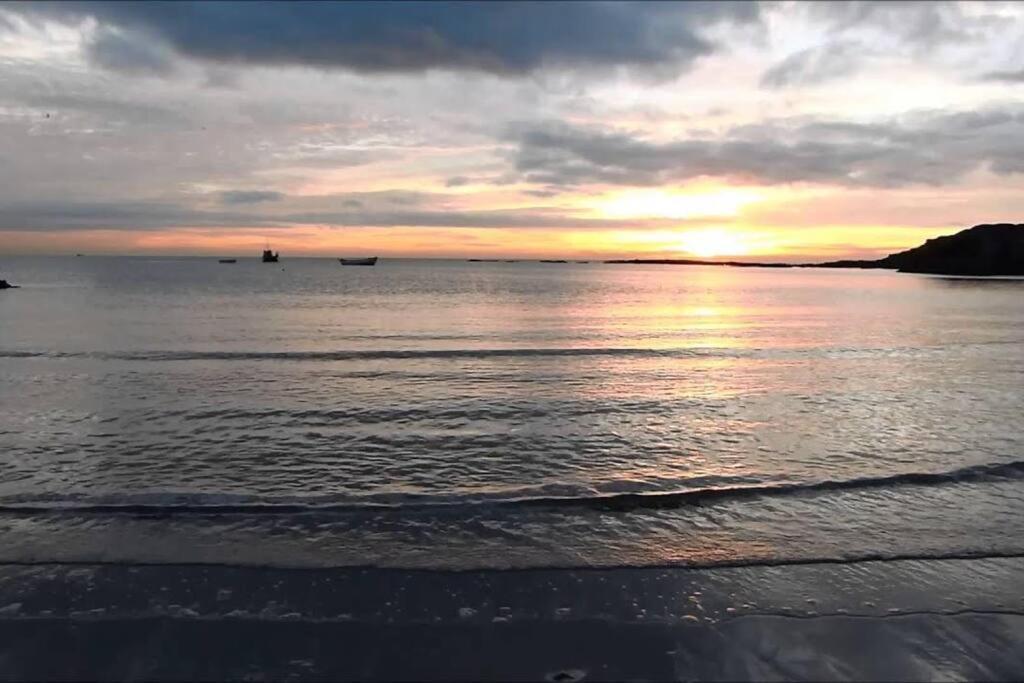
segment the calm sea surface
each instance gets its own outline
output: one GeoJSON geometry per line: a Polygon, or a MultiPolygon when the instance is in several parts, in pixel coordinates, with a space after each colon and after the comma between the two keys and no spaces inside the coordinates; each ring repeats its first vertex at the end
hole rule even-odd
{"type": "Polygon", "coordinates": [[[832,559],[1024,554],[1024,282],[940,278],[882,272],[383,260],[376,268],[342,268],[334,260],[304,259],[219,265],[215,259],[0,257],[0,276],[24,286],[0,295],[0,562],[193,562],[292,567],[371,566],[462,569],[485,568],[750,564],[832,559]]]}

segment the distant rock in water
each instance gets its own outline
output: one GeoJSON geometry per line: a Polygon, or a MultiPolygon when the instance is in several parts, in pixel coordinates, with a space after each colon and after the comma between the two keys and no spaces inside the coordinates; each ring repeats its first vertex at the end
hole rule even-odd
{"type": "Polygon", "coordinates": [[[1,279],[0,280],[0,290],[14,288],[19,288],[15,285],[11,285],[8,281],[1,279]]]}
{"type": "Polygon", "coordinates": [[[1024,224],[983,224],[962,231],[953,235],[929,239],[921,246],[873,261],[836,261],[818,265],[822,267],[873,268],[894,269],[901,272],[973,276],[1024,275],[1024,224]]]}

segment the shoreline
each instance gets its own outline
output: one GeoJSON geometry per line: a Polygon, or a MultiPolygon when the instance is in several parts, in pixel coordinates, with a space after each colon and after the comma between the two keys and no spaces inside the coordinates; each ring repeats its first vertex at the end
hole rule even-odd
{"type": "Polygon", "coordinates": [[[106,680],[132,678],[169,680],[242,678],[318,680],[661,680],[761,678],[886,680],[939,678],[1013,680],[1024,675],[1024,558],[959,560],[908,560],[837,565],[695,569],[644,568],[442,572],[364,569],[313,570],[246,567],[0,565],[0,679],[106,680]],[[59,663],[45,653],[66,652],[59,663]]]}

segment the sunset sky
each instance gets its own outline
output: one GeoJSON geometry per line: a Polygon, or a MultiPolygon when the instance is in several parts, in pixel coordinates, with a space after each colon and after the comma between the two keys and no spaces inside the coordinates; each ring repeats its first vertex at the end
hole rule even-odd
{"type": "Polygon", "coordinates": [[[1022,222],[1024,210],[1024,4],[831,3],[483,3],[479,4],[127,3],[0,4],[0,253],[139,253],[252,255],[268,241],[285,255],[356,255],[458,257],[735,257],[748,260],[809,260],[882,255],[981,222],[1022,222]]]}

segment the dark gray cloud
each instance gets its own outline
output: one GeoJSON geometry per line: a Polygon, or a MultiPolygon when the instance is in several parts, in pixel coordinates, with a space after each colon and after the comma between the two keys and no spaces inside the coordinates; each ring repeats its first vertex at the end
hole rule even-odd
{"type": "Polygon", "coordinates": [[[921,113],[873,124],[802,119],[769,121],[761,125],[737,127],[716,138],[693,138],[667,142],[649,141],[626,132],[574,127],[563,124],[522,125],[512,128],[509,136],[517,145],[512,159],[523,180],[553,188],[599,183],[640,186],[679,183],[702,177],[723,177],[769,184],[807,182],[856,186],[893,187],[920,184],[939,186],[953,182],[982,165],[1002,175],[1024,172],[1024,110],[1017,107],[965,113],[921,113]]]}
{"type": "MultiPolygon", "coordinates": [[[[433,69],[472,70],[504,74],[525,74],[545,66],[594,67],[626,65],[642,67],[687,66],[692,60],[715,50],[705,30],[721,21],[751,22],[759,18],[758,4],[743,2],[642,3],[638,2],[268,2],[59,2],[8,5],[12,11],[74,21],[93,16],[102,26],[125,32],[134,31],[167,44],[183,55],[213,62],[336,67],[368,72],[417,72],[433,69]]],[[[128,47],[120,44],[112,63],[121,66],[128,47]]]]}
{"type": "Polygon", "coordinates": [[[230,68],[217,65],[212,65],[206,69],[205,87],[217,89],[234,89],[238,88],[240,81],[238,71],[230,68]]]}
{"type": "Polygon", "coordinates": [[[233,205],[249,204],[280,201],[286,197],[283,193],[275,191],[253,190],[234,190],[230,191],[225,191],[220,193],[220,198],[223,203],[233,205]]]}
{"type": "Polygon", "coordinates": [[[227,225],[241,225],[264,226],[277,224],[265,216],[232,212],[198,211],[181,204],[162,201],[139,201],[97,202],[52,200],[31,202],[6,202],[0,206],[0,230],[27,231],[100,230],[149,230],[172,227],[215,227],[227,225]]]}
{"type": "Polygon", "coordinates": [[[377,199],[384,203],[399,206],[413,206],[423,204],[426,198],[426,194],[414,191],[393,190],[389,191],[384,191],[368,193],[361,193],[360,197],[377,199]]]}
{"type": "Polygon", "coordinates": [[[424,210],[420,211],[310,212],[288,214],[286,222],[302,224],[347,226],[352,227],[390,227],[485,228],[576,228],[580,229],[635,226],[637,221],[613,221],[577,218],[543,210],[517,209],[512,210],[478,211],[442,211],[424,210]]]}
{"type": "Polygon", "coordinates": [[[532,189],[530,190],[524,190],[523,194],[530,196],[541,198],[550,198],[561,194],[557,189],[532,189]]]}
{"type": "MultiPolygon", "coordinates": [[[[163,201],[109,202],[67,202],[56,200],[44,202],[11,202],[0,205],[0,230],[47,232],[73,230],[156,230],[174,227],[233,227],[244,228],[307,225],[338,227],[389,227],[591,229],[612,228],[623,229],[638,226],[638,221],[578,218],[544,209],[527,209],[483,211],[425,210],[302,210],[301,206],[279,213],[236,212],[197,210],[186,204],[163,201]]],[[[680,220],[645,220],[644,225],[679,226],[680,220]]],[[[350,206],[347,199],[339,204],[350,206]]]]}
{"type": "Polygon", "coordinates": [[[465,176],[455,176],[447,179],[445,183],[445,187],[457,187],[464,186],[471,183],[473,181],[471,179],[465,176]]]}
{"type": "Polygon", "coordinates": [[[1010,83],[1024,83],[1024,69],[1019,70],[997,71],[990,72],[984,75],[984,80],[1005,82],[1010,83]]]}

